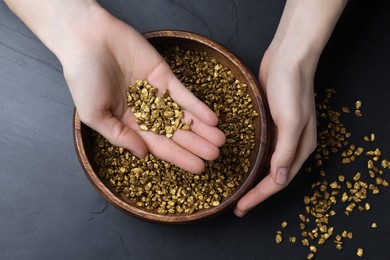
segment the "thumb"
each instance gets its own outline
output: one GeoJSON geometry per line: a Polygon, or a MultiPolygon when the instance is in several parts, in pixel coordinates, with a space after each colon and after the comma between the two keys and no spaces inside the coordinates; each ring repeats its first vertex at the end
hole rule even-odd
{"type": "Polygon", "coordinates": [[[302,132],[302,128],[298,125],[294,127],[291,127],[291,124],[284,124],[277,128],[277,141],[275,149],[271,159],[271,175],[276,183],[282,185],[286,185],[290,179],[289,176],[290,167],[295,158],[297,150],[300,137],[302,132]]]}
{"type": "Polygon", "coordinates": [[[136,131],[128,127],[110,113],[107,112],[89,124],[88,125],[95,130],[105,137],[111,144],[118,147],[122,147],[131,151],[135,155],[140,158],[145,157],[148,152],[147,146],[143,139],[138,135],[136,131]]]}

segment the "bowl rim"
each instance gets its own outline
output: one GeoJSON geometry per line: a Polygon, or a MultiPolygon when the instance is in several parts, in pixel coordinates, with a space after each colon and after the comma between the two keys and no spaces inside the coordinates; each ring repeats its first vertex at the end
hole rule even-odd
{"type": "Polygon", "coordinates": [[[258,151],[255,163],[250,174],[241,184],[238,190],[236,190],[219,205],[205,210],[200,210],[190,215],[180,214],[170,214],[162,215],[139,208],[134,205],[130,205],[121,199],[105,185],[93,168],[87,156],[82,137],[82,127],[89,127],[82,123],[78,115],[76,107],[74,108],[73,123],[73,135],[77,156],[83,169],[89,180],[98,192],[109,202],[116,207],[137,218],[153,222],[161,223],[180,224],[196,222],[207,219],[222,213],[235,204],[253,185],[255,181],[259,179],[266,162],[266,157],[269,145],[269,137],[267,112],[267,106],[264,97],[260,90],[260,85],[250,70],[230,51],[223,46],[207,37],[191,32],[180,30],[157,30],[144,33],[143,35],[146,39],[162,37],[171,37],[195,41],[212,49],[221,55],[227,57],[236,67],[240,68],[241,72],[248,81],[247,84],[252,90],[256,100],[256,105],[259,110],[259,117],[262,130],[256,138],[260,139],[258,151]]]}

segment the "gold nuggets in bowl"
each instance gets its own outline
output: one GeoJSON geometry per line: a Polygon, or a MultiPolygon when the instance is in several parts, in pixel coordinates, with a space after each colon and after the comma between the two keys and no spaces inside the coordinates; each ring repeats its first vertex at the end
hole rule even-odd
{"type": "MultiPolygon", "coordinates": [[[[139,218],[155,222],[174,223],[188,223],[211,217],[222,212],[234,204],[257,181],[264,166],[266,151],[268,147],[268,139],[266,115],[258,85],[253,76],[233,55],[221,46],[206,38],[191,33],[174,31],[161,31],[145,34],[146,38],[160,51],[180,81],[196,96],[211,108],[219,118],[219,127],[225,134],[227,138],[226,144],[220,149],[220,157],[213,161],[207,161],[205,171],[199,175],[188,173],[150,154],[143,159],[139,159],[124,149],[112,146],[109,142],[80,122],[75,112],[75,142],[79,157],[88,177],[102,195],[114,205],[139,218]]],[[[145,81],[137,81],[128,91],[128,103],[136,117],[141,129],[148,130],[171,137],[175,130],[189,130],[191,122],[182,122],[183,111],[169,96],[167,92],[158,97],[155,89],[145,81]]]]}
{"type": "MultiPolygon", "coordinates": [[[[94,151],[94,159],[99,168],[99,176],[108,182],[119,193],[123,194],[138,206],[162,214],[192,214],[197,211],[217,206],[239,186],[244,175],[249,171],[250,165],[249,156],[255,145],[255,129],[252,122],[258,115],[252,104],[247,85],[236,79],[231,71],[204,52],[186,50],[176,47],[165,47],[161,52],[176,75],[191,92],[208,105],[221,118],[218,127],[226,134],[227,142],[222,148],[220,156],[217,160],[207,162],[204,172],[199,176],[184,171],[150,154],[145,159],[140,159],[134,156],[128,151],[114,147],[100,135],[97,134],[94,151]],[[191,77],[186,76],[191,73],[191,77]]],[[[141,129],[150,130],[158,134],[164,134],[169,138],[173,136],[173,131],[187,125],[180,121],[183,116],[180,106],[171,99],[166,91],[160,96],[155,97],[157,90],[145,81],[135,81],[135,86],[130,85],[127,95],[128,103],[136,117],[141,129]]]]}

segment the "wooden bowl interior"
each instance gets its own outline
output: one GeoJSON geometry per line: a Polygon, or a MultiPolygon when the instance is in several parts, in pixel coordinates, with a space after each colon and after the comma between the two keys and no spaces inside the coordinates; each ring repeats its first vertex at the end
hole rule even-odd
{"type": "Polygon", "coordinates": [[[256,144],[250,156],[251,167],[245,175],[241,184],[235,191],[218,206],[207,209],[200,210],[190,215],[171,214],[163,215],[148,211],[138,207],[122,194],[116,193],[109,183],[101,180],[97,175],[98,169],[93,159],[93,143],[92,130],[81,122],[75,112],[75,141],[78,154],[81,162],[89,179],[95,186],[99,192],[115,206],[139,218],[155,222],[172,223],[187,223],[196,221],[207,218],[222,212],[232,205],[259,179],[264,164],[267,147],[267,129],[266,114],[262,98],[260,94],[258,84],[249,70],[228,51],[221,46],[206,38],[185,32],[160,31],[158,32],[145,33],[145,37],[157,48],[168,46],[179,46],[184,49],[204,51],[230,69],[238,80],[245,82],[248,86],[248,92],[253,101],[254,107],[259,115],[253,122],[255,128],[256,144]]]}

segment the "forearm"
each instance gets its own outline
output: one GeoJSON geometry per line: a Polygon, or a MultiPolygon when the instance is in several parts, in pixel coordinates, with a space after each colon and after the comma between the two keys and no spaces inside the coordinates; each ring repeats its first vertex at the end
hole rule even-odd
{"type": "Polygon", "coordinates": [[[93,17],[91,13],[96,12],[98,6],[94,0],[39,0],[35,1],[27,0],[5,0],[5,2],[9,7],[54,54],[61,56],[70,42],[71,37],[73,37],[80,26],[80,22],[88,20],[88,17],[93,17]]]}
{"type": "Polygon", "coordinates": [[[280,23],[274,38],[269,49],[277,49],[286,51],[291,59],[311,59],[313,63],[316,63],[321,53],[333,30],[335,25],[348,0],[288,0],[285,7],[280,23]]]}

